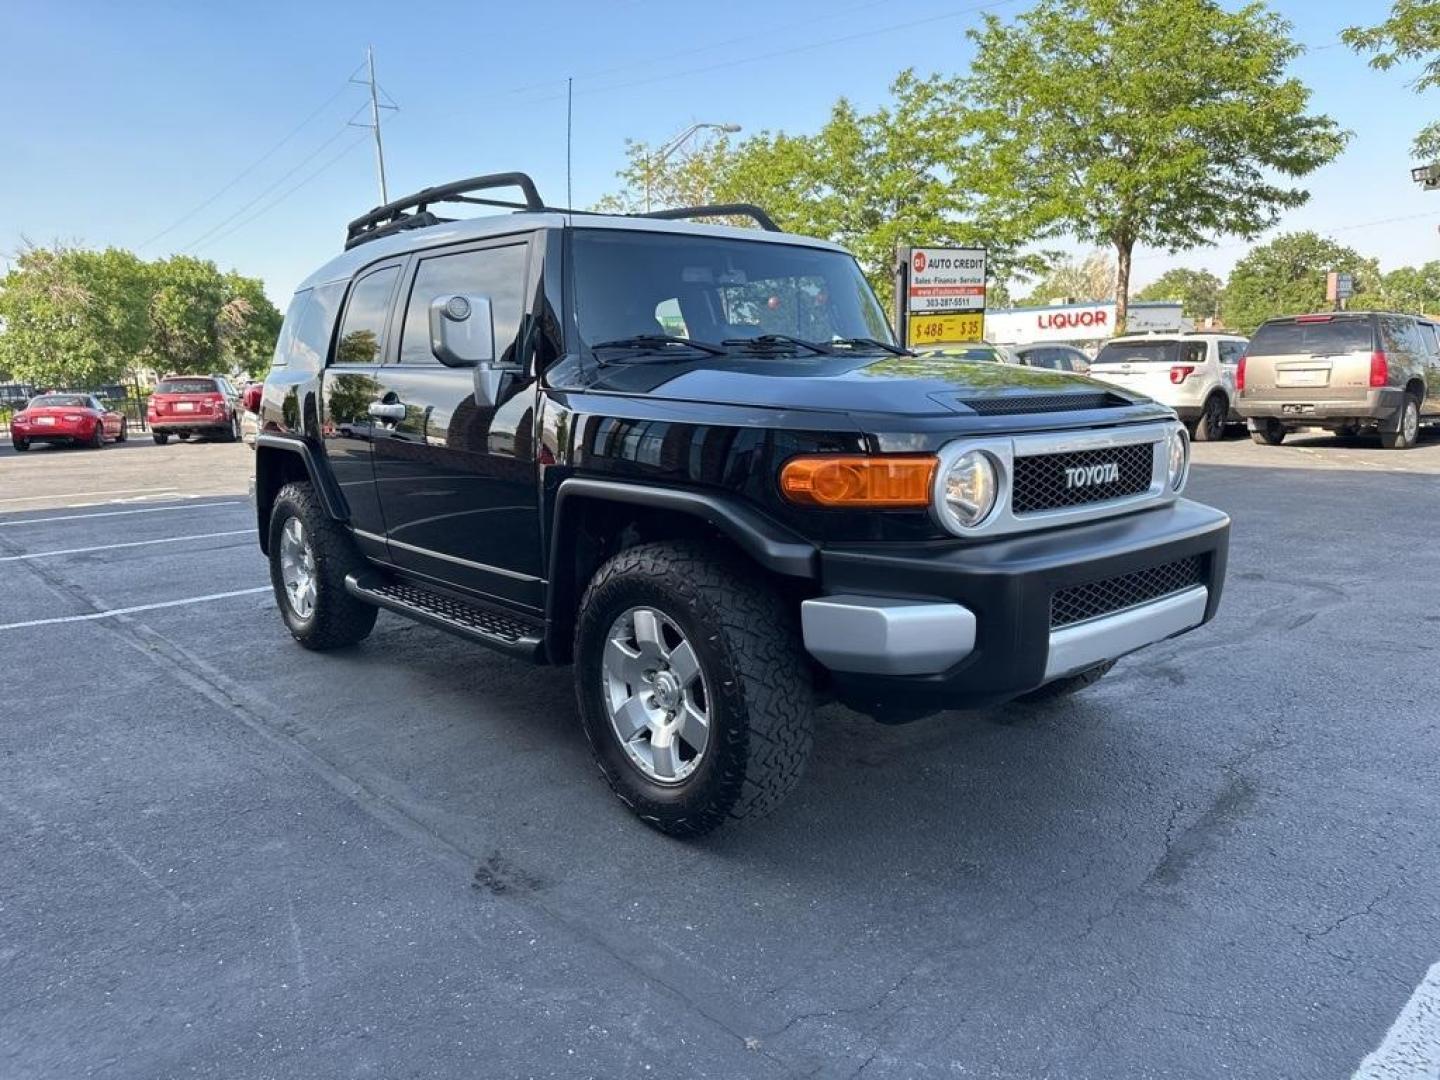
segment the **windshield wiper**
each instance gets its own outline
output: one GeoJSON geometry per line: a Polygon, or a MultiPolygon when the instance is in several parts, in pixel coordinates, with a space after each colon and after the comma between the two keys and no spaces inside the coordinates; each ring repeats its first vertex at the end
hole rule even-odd
{"type": "Polygon", "coordinates": [[[596,343],[589,346],[592,351],[602,349],[636,349],[662,351],[667,347],[686,347],[713,356],[726,356],[726,349],[710,343],[671,335],[659,334],[640,334],[627,337],[596,343]]]}
{"type": "Polygon", "coordinates": [[[733,347],[755,347],[765,349],[787,344],[797,345],[822,355],[829,355],[834,351],[828,345],[785,334],[766,333],[752,338],[735,338],[722,340],[721,345],[733,347]]]}
{"type": "Polygon", "coordinates": [[[903,356],[914,355],[908,349],[870,337],[852,337],[836,339],[831,344],[876,348],[894,355],[903,356]]]}

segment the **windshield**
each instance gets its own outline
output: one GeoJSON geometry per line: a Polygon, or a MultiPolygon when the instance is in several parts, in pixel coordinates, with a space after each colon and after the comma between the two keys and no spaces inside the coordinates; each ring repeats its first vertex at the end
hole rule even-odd
{"type": "MultiPolygon", "coordinates": [[[[1175,364],[1180,359],[1181,342],[1174,340],[1145,340],[1141,341],[1117,341],[1106,344],[1097,355],[1094,364],[1119,363],[1152,363],[1175,364]]],[[[1200,356],[1203,360],[1204,342],[1189,342],[1187,352],[1194,352],[1193,346],[1199,346],[1200,356]]],[[[1187,355],[1186,360],[1194,360],[1192,356],[1187,355]]]]}
{"type": "Polygon", "coordinates": [[[1327,316],[1301,321],[1294,319],[1269,322],[1259,328],[1249,344],[1248,351],[1251,356],[1272,355],[1326,355],[1357,352],[1369,352],[1374,348],[1372,324],[1368,315],[1332,318],[1327,316]]]}
{"type": "Polygon", "coordinates": [[[217,386],[213,379],[200,378],[178,379],[165,379],[159,382],[154,392],[158,393],[185,394],[217,393],[217,386]]]}
{"type": "MultiPolygon", "coordinates": [[[[802,344],[777,340],[786,337],[820,343],[867,337],[889,344],[894,340],[883,312],[854,258],[842,252],[763,241],[713,238],[682,234],[576,229],[573,234],[574,304],[581,338],[587,346],[659,335],[712,344],[750,341],[767,336],[767,345],[795,355],[813,355],[802,344]]],[[[679,349],[676,354],[690,356],[694,350],[679,349]]]]}
{"type": "Polygon", "coordinates": [[[81,395],[61,394],[40,395],[30,401],[28,408],[71,407],[83,407],[87,408],[91,406],[89,399],[81,395]]]}

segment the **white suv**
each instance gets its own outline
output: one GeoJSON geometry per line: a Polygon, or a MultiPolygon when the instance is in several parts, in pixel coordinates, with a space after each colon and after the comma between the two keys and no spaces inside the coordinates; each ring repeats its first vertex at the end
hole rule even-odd
{"type": "Polygon", "coordinates": [[[1118,337],[1106,343],[1090,366],[1090,376],[1146,395],[1172,408],[1189,429],[1194,441],[1212,441],[1222,438],[1227,424],[1240,422],[1233,409],[1236,395],[1236,367],[1249,342],[1242,336],[1220,333],[1185,332],[1176,334],[1156,333],[1118,337]]]}

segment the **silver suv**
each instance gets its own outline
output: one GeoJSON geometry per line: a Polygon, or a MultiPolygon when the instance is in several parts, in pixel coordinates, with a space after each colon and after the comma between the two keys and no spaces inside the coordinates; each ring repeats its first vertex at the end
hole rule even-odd
{"type": "Polygon", "coordinates": [[[1421,422],[1440,421],[1440,339],[1433,321],[1409,315],[1349,312],[1308,314],[1269,320],[1256,331],[1237,374],[1237,410],[1246,420],[1255,443],[1279,445],[1288,432],[1304,427],[1320,427],[1346,436],[1377,431],[1386,448],[1403,449],[1415,445],[1421,422]]]}

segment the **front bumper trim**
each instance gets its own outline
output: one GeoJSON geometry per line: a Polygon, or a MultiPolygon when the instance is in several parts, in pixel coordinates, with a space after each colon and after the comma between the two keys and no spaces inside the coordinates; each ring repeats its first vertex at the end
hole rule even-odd
{"type": "Polygon", "coordinates": [[[830,670],[879,675],[930,675],[948,669],[974,651],[977,619],[969,609],[956,603],[933,602],[852,595],[835,595],[802,601],[801,608],[802,628],[805,648],[818,661],[830,670]]]}
{"type": "Polygon", "coordinates": [[[1118,658],[1143,647],[1191,629],[1203,622],[1209,601],[1209,590],[1202,585],[1151,602],[1054,631],[1049,635],[1049,649],[1044,678],[1047,682],[1079,672],[1104,661],[1118,658]]]}

